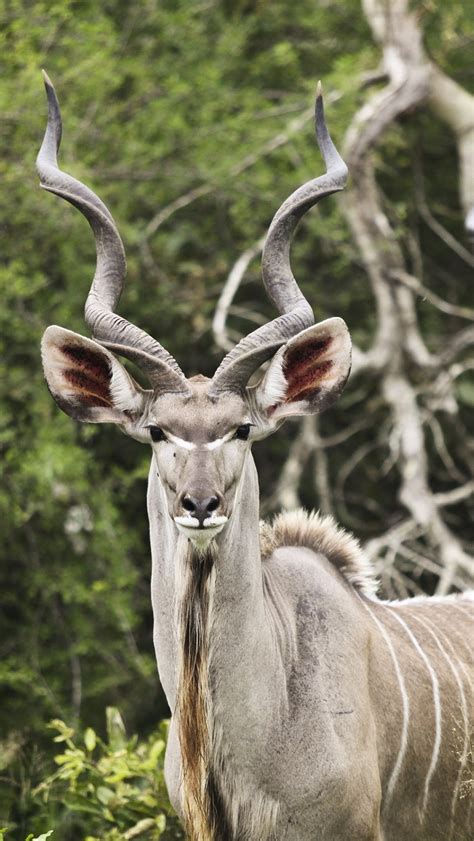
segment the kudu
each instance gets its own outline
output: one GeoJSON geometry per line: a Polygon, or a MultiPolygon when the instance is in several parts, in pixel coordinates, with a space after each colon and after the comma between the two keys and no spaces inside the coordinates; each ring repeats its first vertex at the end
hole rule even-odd
{"type": "Polygon", "coordinates": [[[48,387],[61,409],[78,421],[117,423],[125,433],[152,446],[148,501],[151,535],[154,638],[160,678],[173,714],[166,757],[166,777],[171,799],[193,841],[447,841],[467,841],[470,804],[468,789],[470,677],[469,672],[469,624],[473,595],[389,602],[378,600],[373,572],[354,538],[341,531],[330,518],[299,511],[278,516],[272,525],[259,526],[259,490],[250,444],[274,432],[287,417],[324,411],[338,397],[349,375],[351,351],[348,329],[339,317],[314,325],[312,311],[292,275],[289,257],[290,238],[301,216],[321,198],[344,188],[347,170],[327,132],[320,90],[316,102],[316,135],[328,172],[297,189],[282,205],[271,223],[263,255],[264,286],[281,315],[243,338],[221,363],[211,380],[201,376],[186,379],[176,362],[156,340],[115,313],[125,278],[124,248],[109,210],[91,190],[58,168],[57,153],[61,136],[60,110],[54,90],[47,77],[48,124],[37,162],[42,186],[76,206],[86,217],[97,239],[97,267],[84,312],[93,340],[53,325],[46,330],[41,346],[48,387]],[[146,373],[151,388],[144,391],[116,358],[125,356],[146,373]],[[264,362],[270,362],[258,385],[248,386],[249,380],[264,362]]]}

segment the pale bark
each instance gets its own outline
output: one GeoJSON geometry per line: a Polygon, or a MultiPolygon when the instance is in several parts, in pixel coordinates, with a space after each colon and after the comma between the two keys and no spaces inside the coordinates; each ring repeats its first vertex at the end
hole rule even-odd
{"type": "Polygon", "coordinates": [[[474,96],[449,77],[433,62],[428,59],[423,48],[419,14],[415,11],[409,13],[409,3],[404,0],[362,0],[362,7],[375,39],[383,51],[383,65],[393,84],[399,82],[410,72],[426,74],[427,88],[424,99],[434,114],[449,126],[456,138],[459,162],[458,180],[461,205],[463,209],[466,227],[470,233],[474,233],[474,96]]]}
{"type": "Polygon", "coordinates": [[[455,135],[457,144],[459,163],[459,170],[458,174],[461,204],[464,212],[466,229],[474,235],[474,97],[442,72],[435,64],[431,64],[431,79],[428,103],[435,114],[449,126],[455,135]]]}
{"type": "MultiPolygon", "coordinates": [[[[463,139],[471,130],[473,99],[437,69],[424,54],[418,16],[409,10],[407,0],[363,0],[362,5],[375,39],[381,45],[388,82],[356,115],[346,137],[345,157],[353,177],[352,187],[346,195],[345,212],[372,286],[378,310],[378,330],[372,347],[355,369],[359,373],[367,368],[380,373],[382,394],[389,408],[393,430],[389,438],[400,474],[399,498],[418,530],[417,536],[429,544],[432,561],[425,557],[424,566],[439,571],[438,593],[445,594],[459,580],[458,573],[473,576],[473,562],[441,516],[439,501],[430,486],[429,471],[423,414],[407,360],[411,359],[425,378],[440,365],[440,358],[428,352],[417,323],[413,292],[423,291],[438,308],[461,317],[472,318],[472,310],[451,306],[425,288],[421,281],[408,273],[400,247],[384,209],[384,199],[377,184],[372,150],[394,119],[408,109],[428,104],[452,127],[461,143],[459,181],[465,211],[473,198],[466,183],[469,179],[463,139]]],[[[412,561],[418,554],[403,546],[404,536],[399,536],[392,559],[410,550],[412,561]]],[[[453,391],[447,388],[446,403],[441,408],[453,410],[453,391]]],[[[375,544],[372,540],[371,553],[373,557],[375,544]]]]}
{"type": "Polygon", "coordinates": [[[235,343],[229,336],[227,322],[229,311],[247,269],[254,258],[262,252],[264,241],[264,236],[253,245],[244,251],[233,265],[221,292],[215,311],[212,324],[214,339],[218,347],[227,352],[232,349],[235,343]]]}

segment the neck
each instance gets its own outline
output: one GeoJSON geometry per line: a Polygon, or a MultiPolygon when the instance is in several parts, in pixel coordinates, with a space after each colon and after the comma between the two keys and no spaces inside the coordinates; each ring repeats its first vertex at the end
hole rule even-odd
{"type": "MultiPolygon", "coordinates": [[[[149,488],[149,510],[153,561],[152,596],[154,615],[154,638],[160,676],[172,713],[176,712],[184,782],[184,809],[188,824],[200,827],[199,838],[207,838],[206,827],[220,827],[220,833],[214,837],[231,837],[224,824],[226,810],[222,808],[222,794],[213,775],[217,755],[222,756],[222,733],[224,722],[226,739],[232,746],[233,756],[242,736],[242,712],[235,703],[235,675],[239,674],[239,686],[243,697],[249,697],[256,680],[256,670],[261,676],[263,666],[272,668],[268,651],[268,630],[265,618],[259,540],[258,482],[255,465],[249,452],[235,498],[232,515],[227,526],[207,550],[199,551],[184,537],[179,535],[169,515],[165,495],[152,465],[149,488]]],[[[240,767],[244,767],[248,757],[244,754],[239,760],[240,767]]],[[[259,723],[247,720],[249,726],[253,731],[259,723]]]]}
{"type": "MultiPolygon", "coordinates": [[[[259,541],[259,504],[257,472],[252,457],[249,452],[235,497],[232,515],[228,524],[211,546],[209,551],[214,559],[212,565],[212,614],[206,621],[212,622],[212,640],[217,659],[232,676],[233,664],[242,664],[243,631],[255,633],[263,616],[263,599],[259,541]]],[[[208,553],[198,553],[192,549],[192,544],[179,534],[169,514],[166,496],[157,474],[156,463],[152,460],[149,478],[148,497],[152,559],[152,601],[154,616],[154,641],[160,677],[171,710],[175,709],[179,676],[178,667],[181,657],[182,642],[179,631],[180,608],[185,594],[190,592],[188,579],[199,566],[194,561],[189,564],[189,558],[204,558],[208,553]]]]}

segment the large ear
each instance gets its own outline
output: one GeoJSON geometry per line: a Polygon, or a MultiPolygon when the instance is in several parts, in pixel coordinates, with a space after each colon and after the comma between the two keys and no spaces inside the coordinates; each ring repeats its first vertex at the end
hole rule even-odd
{"type": "Polygon", "coordinates": [[[61,409],[76,420],[95,423],[112,422],[126,426],[138,416],[144,408],[147,393],[136,383],[123,366],[109,351],[96,342],[73,332],[57,326],[49,326],[44,334],[41,347],[44,372],[50,392],[61,409]]]}
{"type": "Polygon", "coordinates": [[[269,421],[278,421],[293,415],[304,415],[322,412],[337,400],[349,376],[351,364],[351,341],[348,329],[344,321],[339,318],[330,318],[303,331],[286,343],[275,355],[262,381],[255,389],[254,397],[259,414],[269,421]]]}

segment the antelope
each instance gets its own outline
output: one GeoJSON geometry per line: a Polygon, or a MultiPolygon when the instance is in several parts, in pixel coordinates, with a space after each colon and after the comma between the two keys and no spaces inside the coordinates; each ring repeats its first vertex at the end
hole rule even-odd
{"type": "Polygon", "coordinates": [[[320,88],[316,97],[315,126],[327,173],[301,186],[281,205],[270,226],[262,256],[263,282],[280,315],[243,338],[226,356],[211,379],[200,375],[187,379],[173,357],[155,339],[116,313],[126,271],[124,248],[110,211],[93,191],[57,167],[62,118],[54,88],[45,75],[49,119],[37,162],[42,187],[73,204],[86,216],[96,238],[97,266],[84,311],[92,339],[55,325],[47,328],[41,344],[46,384],[61,410],[80,422],[116,423],[123,432],[152,447],[148,494],[152,563],[151,590],[154,618],[154,640],[159,674],[172,714],[165,766],[169,797],[193,841],[466,841],[470,837],[469,746],[472,679],[471,641],[473,594],[390,602],[377,599],[375,573],[356,540],[329,518],[300,510],[278,515],[273,523],[259,524],[259,487],[250,445],[276,431],[288,417],[323,412],[338,398],[351,370],[351,342],[345,322],[336,316],[314,325],[314,315],[290,270],[290,241],[300,217],[323,197],[344,189],[348,172],[327,131],[320,88]],[[144,372],[151,387],[143,389],[116,357],[127,358],[144,372]],[[268,366],[256,385],[248,382],[265,362],[268,366]]]}

